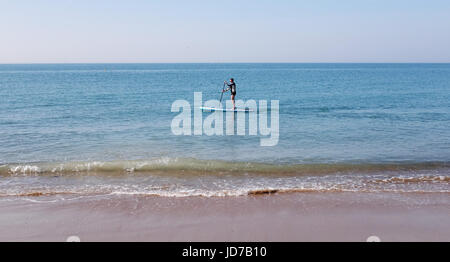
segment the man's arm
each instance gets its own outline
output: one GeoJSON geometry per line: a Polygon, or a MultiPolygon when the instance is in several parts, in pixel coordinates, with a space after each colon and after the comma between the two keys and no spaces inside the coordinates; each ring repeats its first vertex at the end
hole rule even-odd
{"type": "Polygon", "coordinates": [[[231,89],[232,84],[228,84],[227,81],[224,81],[224,83],[229,87],[222,92],[226,92],[231,89]]]}

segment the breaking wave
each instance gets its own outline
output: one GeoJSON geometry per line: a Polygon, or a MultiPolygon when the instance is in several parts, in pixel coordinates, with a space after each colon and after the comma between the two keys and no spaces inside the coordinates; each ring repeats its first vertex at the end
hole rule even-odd
{"type": "Polygon", "coordinates": [[[97,161],[49,163],[8,164],[0,166],[0,197],[51,198],[63,198],[95,196],[126,195],[172,197],[190,197],[194,196],[209,197],[251,196],[297,193],[325,193],[348,192],[371,193],[387,192],[392,193],[450,193],[450,164],[445,162],[403,163],[345,163],[280,165],[272,164],[175,158],[159,158],[147,160],[113,161],[106,162],[97,161]]]}
{"type": "Polygon", "coordinates": [[[202,160],[190,158],[172,158],[165,157],[156,159],[142,160],[93,161],[84,161],[48,163],[38,163],[10,164],[0,165],[0,175],[5,176],[50,175],[79,174],[101,175],[102,174],[124,174],[135,173],[156,172],[202,174],[219,174],[224,172],[231,173],[252,173],[264,175],[314,175],[340,173],[372,173],[390,171],[414,171],[440,169],[446,169],[450,168],[450,163],[446,162],[400,163],[335,163],[313,164],[287,164],[283,165],[248,162],[231,162],[215,160],[202,160]]]}

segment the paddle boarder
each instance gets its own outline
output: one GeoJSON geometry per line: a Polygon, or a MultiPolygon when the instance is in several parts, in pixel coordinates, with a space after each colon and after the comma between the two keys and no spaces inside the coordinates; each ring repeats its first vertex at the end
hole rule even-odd
{"type": "Polygon", "coordinates": [[[230,78],[230,83],[229,83],[226,81],[223,82],[229,87],[227,89],[223,90],[223,92],[227,92],[229,89],[231,93],[231,98],[233,105],[233,110],[235,110],[236,109],[235,104],[236,89],[236,85],[233,78],[230,78]]]}

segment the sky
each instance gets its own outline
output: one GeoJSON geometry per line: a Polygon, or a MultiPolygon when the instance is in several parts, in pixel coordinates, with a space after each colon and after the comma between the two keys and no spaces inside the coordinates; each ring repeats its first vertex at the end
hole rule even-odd
{"type": "Polygon", "coordinates": [[[251,0],[160,0],[0,0],[0,63],[161,63],[184,62],[450,62],[450,1],[446,0],[251,0]]]}

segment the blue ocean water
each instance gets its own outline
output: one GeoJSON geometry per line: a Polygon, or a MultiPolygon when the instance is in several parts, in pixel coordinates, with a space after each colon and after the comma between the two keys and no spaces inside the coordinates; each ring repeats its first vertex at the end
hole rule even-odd
{"type": "MultiPolygon", "coordinates": [[[[124,170],[139,168],[139,163],[134,166],[126,165],[119,161],[144,160],[166,162],[175,159],[186,161],[215,160],[230,164],[239,163],[287,165],[292,166],[304,164],[381,164],[400,163],[419,164],[437,162],[445,166],[450,160],[450,64],[49,64],[7,65],[0,65],[0,166],[12,174],[16,170],[34,170],[32,164],[50,165],[52,170],[75,163],[91,166],[98,162],[109,163],[109,169],[120,162],[124,170]],[[178,114],[170,112],[174,100],[183,99],[193,102],[194,92],[203,92],[203,100],[219,99],[223,81],[232,77],[237,83],[237,99],[279,100],[279,143],[272,147],[260,147],[260,136],[177,136],[171,133],[171,121],[178,114]]],[[[205,168],[211,162],[202,162],[205,168]]]]}
{"type": "Polygon", "coordinates": [[[339,162],[351,161],[374,162],[409,161],[450,161],[450,64],[54,64],[38,65],[0,65],[0,164],[48,161],[143,159],[161,156],[278,163],[339,162]],[[169,125],[176,114],[170,112],[171,104],[178,99],[193,101],[193,92],[203,92],[203,99],[219,99],[223,81],[233,76],[237,83],[237,99],[280,100],[280,140],[276,147],[259,147],[259,137],[245,136],[174,136],[169,125]]]}

